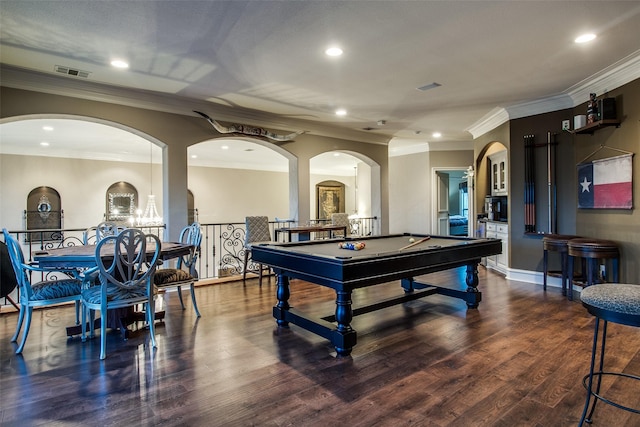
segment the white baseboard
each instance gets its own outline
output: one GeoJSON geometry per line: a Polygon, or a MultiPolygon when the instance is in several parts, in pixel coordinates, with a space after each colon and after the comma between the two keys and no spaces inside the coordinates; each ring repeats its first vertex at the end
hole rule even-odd
{"type": "MultiPolygon", "coordinates": [[[[538,284],[542,286],[544,277],[542,272],[514,269],[507,269],[506,279],[509,280],[521,281],[521,282],[538,284]]],[[[561,278],[557,277],[547,276],[547,286],[561,288],[562,284],[561,278]]]]}

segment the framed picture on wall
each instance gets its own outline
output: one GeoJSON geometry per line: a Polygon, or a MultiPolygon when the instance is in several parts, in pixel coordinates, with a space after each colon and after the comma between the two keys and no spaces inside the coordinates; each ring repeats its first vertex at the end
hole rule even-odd
{"type": "Polygon", "coordinates": [[[345,212],[345,188],[344,184],[337,182],[324,182],[316,185],[316,219],[331,219],[331,215],[334,213],[345,212]]]}
{"type": "Polygon", "coordinates": [[[590,162],[584,161],[577,165],[578,185],[578,208],[583,209],[633,209],[633,180],[632,161],[633,153],[626,153],[622,155],[594,160],[590,162]]]}

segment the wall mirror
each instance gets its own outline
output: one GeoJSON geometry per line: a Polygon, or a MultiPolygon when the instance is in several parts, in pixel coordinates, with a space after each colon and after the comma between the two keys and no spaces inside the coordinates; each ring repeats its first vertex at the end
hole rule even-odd
{"type": "Polygon", "coordinates": [[[106,204],[106,220],[120,222],[128,221],[131,217],[135,217],[138,199],[137,190],[131,184],[124,182],[119,182],[110,186],[107,191],[106,204]]]}

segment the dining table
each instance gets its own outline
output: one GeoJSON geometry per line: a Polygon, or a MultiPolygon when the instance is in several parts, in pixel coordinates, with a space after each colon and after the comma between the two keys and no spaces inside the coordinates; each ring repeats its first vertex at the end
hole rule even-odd
{"type": "MultiPolygon", "coordinates": [[[[40,250],[33,252],[33,261],[43,268],[58,269],[75,269],[80,272],[97,266],[96,259],[96,245],[74,245],[54,249],[40,250]]],[[[119,312],[109,316],[107,321],[109,327],[125,327],[123,333],[125,337],[128,332],[127,326],[135,321],[144,320],[144,314],[130,310],[125,312],[119,312]]],[[[161,248],[159,258],[164,261],[181,257],[190,253],[192,246],[188,244],[176,242],[161,242],[161,248]]],[[[74,325],[66,328],[67,336],[73,336],[82,334],[82,325],[74,325]]],[[[113,249],[105,245],[101,257],[105,261],[113,257],[113,249]]],[[[155,244],[148,244],[146,250],[149,259],[151,259],[155,251],[155,244]]],[[[159,311],[155,313],[155,320],[164,320],[165,311],[159,311]]],[[[96,319],[91,329],[100,328],[100,319],[96,319]]]]}
{"type": "Polygon", "coordinates": [[[286,242],[292,242],[292,234],[298,234],[298,241],[303,241],[310,240],[310,233],[329,233],[330,237],[336,237],[336,232],[341,231],[343,232],[342,236],[346,236],[347,232],[347,225],[322,224],[318,224],[314,225],[297,226],[276,228],[275,231],[275,240],[279,241],[280,234],[284,234],[286,242]]]}

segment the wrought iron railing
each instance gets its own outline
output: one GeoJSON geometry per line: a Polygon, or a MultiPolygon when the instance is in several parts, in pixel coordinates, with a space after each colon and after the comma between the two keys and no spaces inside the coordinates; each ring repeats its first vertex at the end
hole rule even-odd
{"type": "MultiPolygon", "coordinates": [[[[244,248],[245,228],[244,221],[235,223],[223,223],[201,224],[203,235],[200,258],[199,273],[201,279],[226,277],[243,274],[245,252],[244,248]]],[[[375,235],[380,234],[380,225],[377,217],[369,217],[367,218],[359,218],[350,220],[351,234],[357,236],[375,235]]],[[[271,235],[275,236],[275,228],[291,227],[297,225],[294,221],[285,219],[270,222],[271,235]]],[[[311,220],[309,224],[320,224],[330,222],[330,220],[311,220]]],[[[258,269],[250,263],[247,270],[254,271],[258,269]]]]}
{"type": "MultiPolygon", "coordinates": [[[[221,223],[201,224],[203,235],[197,269],[201,280],[242,275],[244,267],[244,256],[245,222],[235,222],[233,223],[221,223]]],[[[80,229],[58,229],[9,231],[21,244],[26,261],[32,261],[34,252],[83,244],[86,228],[80,229]]],[[[357,236],[380,235],[380,223],[377,217],[350,219],[350,234],[357,236]]],[[[276,228],[295,226],[294,220],[280,220],[270,222],[271,235],[274,236],[276,228]]],[[[161,226],[141,227],[145,233],[154,234],[163,239],[165,225],[161,226]]],[[[328,223],[331,220],[311,220],[310,225],[328,223]]],[[[257,269],[251,262],[248,267],[248,271],[253,271],[257,269]]],[[[44,277],[32,277],[32,281],[44,280],[44,277]]],[[[0,301],[0,305],[6,304],[6,301],[0,301]]]]}

